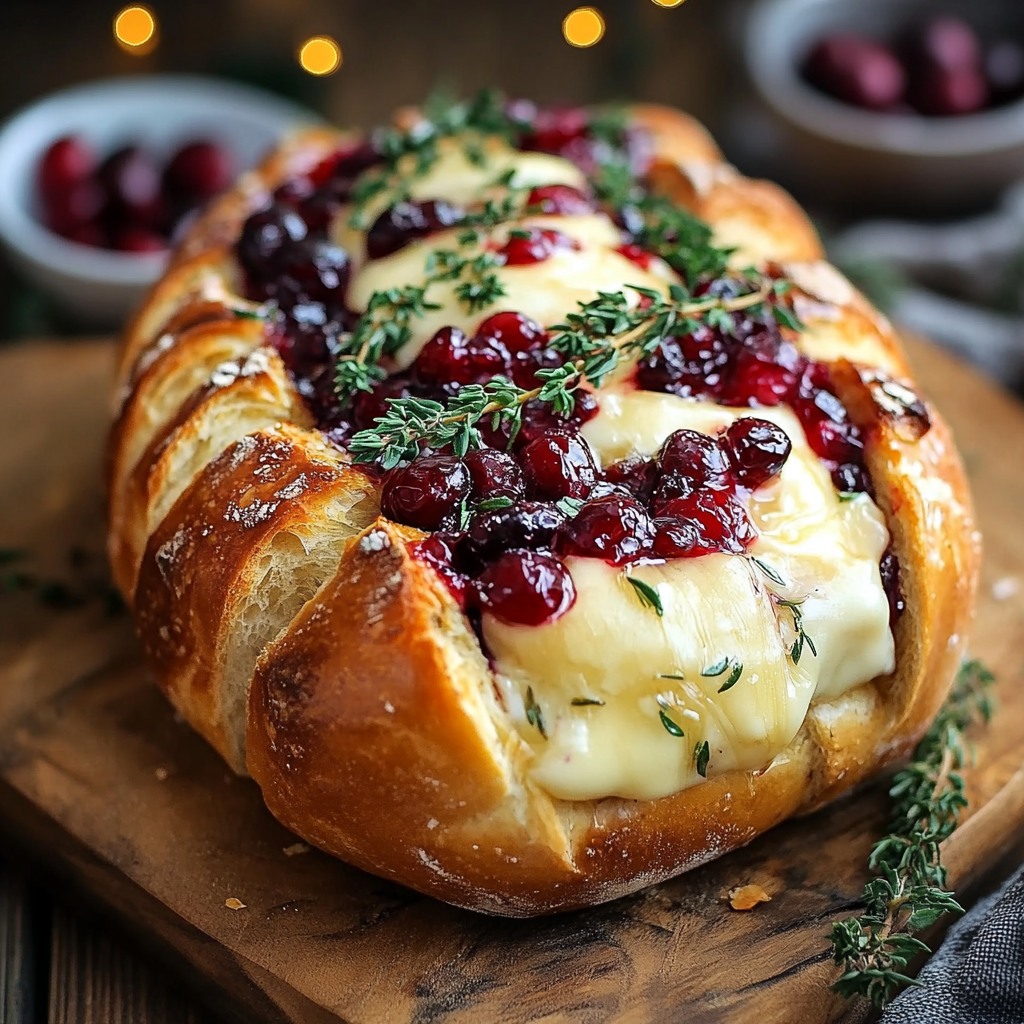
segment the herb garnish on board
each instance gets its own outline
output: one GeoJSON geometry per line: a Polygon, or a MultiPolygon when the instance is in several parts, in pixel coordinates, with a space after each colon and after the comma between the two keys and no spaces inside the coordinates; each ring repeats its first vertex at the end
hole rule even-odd
{"type": "Polygon", "coordinates": [[[844,972],[833,988],[844,997],[863,996],[879,1007],[886,1005],[902,985],[915,983],[906,972],[913,959],[930,949],[915,934],[934,925],[946,913],[960,913],[963,909],[946,887],[946,871],[940,860],[940,844],[955,831],[967,802],[961,772],[971,754],[964,732],[973,724],[988,721],[994,709],[990,693],[994,680],[993,674],[976,660],[963,663],[949,698],[914,753],[912,762],[894,776],[889,792],[893,800],[890,833],[873,846],[868,865],[876,876],[863,890],[864,914],[834,924],[831,935],[834,957],[844,972]]]}

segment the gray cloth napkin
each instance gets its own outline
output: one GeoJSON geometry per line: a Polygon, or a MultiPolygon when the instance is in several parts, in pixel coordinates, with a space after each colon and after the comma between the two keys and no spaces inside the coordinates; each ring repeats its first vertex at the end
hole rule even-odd
{"type": "Polygon", "coordinates": [[[883,1013],[880,1024],[1024,1024],[1024,871],[1023,867],[996,893],[981,902],[951,928],[943,944],[919,973],[920,985],[907,988],[883,1013]]]}

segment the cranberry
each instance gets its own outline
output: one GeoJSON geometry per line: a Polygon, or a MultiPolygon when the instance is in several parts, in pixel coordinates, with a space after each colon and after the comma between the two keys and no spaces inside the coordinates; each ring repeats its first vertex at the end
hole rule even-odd
{"type": "Polygon", "coordinates": [[[160,186],[160,170],[152,154],[138,146],[130,145],[117,150],[104,160],[97,173],[98,179],[106,191],[112,215],[140,224],[154,224],[159,217],[162,206],[160,186]]]}
{"type": "Polygon", "coordinates": [[[728,451],[733,476],[740,485],[753,489],[758,488],[781,471],[792,450],[791,440],[779,426],[767,420],[751,417],[744,417],[732,423],[726,431],[724,441],[728,451]]]}
{"type": "Polygon", "coordinates": [[[797,376],[784,367],[772,362],[759,359],[747,352],[738,355],[731,370],[720,391],[721,398],[726,404],[769,407],[778,405],[792,396],[797,384],[797,376]]]}
{"type": "Polygon", "coordinates": [[[469,339],[459,327],[449,326],[440,329],[423,347],[411,367],[413,375],[419,382],[468,384],[500,374],[506,369],[507,355],[502,346],[495,341],[475,336],[469,339]]]}
{"type": "Polygon", "coordinates": [[[722,488],[728,485],[729,463],[725,452],[717,439],[696,431],[684,429],[675,432],[666,439],[657,457],[660,474],[656,490],[656,498],[659,503],[679,497],[684,497],[702,488],[722,488]]]}
{"type": "Polygon", "coordinates": [[[579,108],[553,108],[539,111],[533,120],[532,130],[528,132],[521,142],[522,149],[558,154],[570,143],[585,136],[588,128],[588,118],[586,112],[579,108]]]}
{"type": "Polygon", "coordinates": [[[656,464],[639,456],[632,456],[624,460],[606,467],[603,473],[604,479],[607,483],[623,488],[645,503],[649,501],[657,481],[658,471],[656,464]]]}
{"type": "Polygon", "coordinates": [[[716,552],[740,554],[754,541],[756,535],[744,509],[734,494],[724,491],[703,490],[694,494],[669,501],[659,510],[660,518],[656,521],[657,533],[654,547],[655,553],[662,557],[684,557],[716,552]]]}
{"type": "MultiPolygon", "coordinates": [[[[516,440],[520,447],[550,432],[558,433],[576,430],[598,413],[598,403],[594,393],[581,389],[574,394],[575,399],[573,411],[566,415],[556,412],[550,404],[533,400],[524,405],[520,431],[516,440]]],[[[517,373],[526,364],[518,363],[513,366],[513,377],[520,386],[534,387],[537,382],[531,370],[527,384],[526,377],[517,373]]],[[[504,425],[498,435],[491,443],[495,446],[504,446],[508,440],[507,429],[504,425]]]]}
{"type": "Polygon", "coordinates": [[[289,309],[298,304],[307,303],[340,304],[341,296],[348,284],[350,273],[350,263],[347,250],[324,240],[315,240],[308,237],[283,247],[278,258],[275,278],[268,289],[278,301],[282,308],[289,309]]]}
{"type": "Polygon", "coordinates": [[[650,552],[655,538],[655,528],[648,513],[635,498],[607,495],[587,502],[562,530],[559,539],[559,548],[566,553],[602,558],[617,566],[628,563],[650,552]]]}
{"type": "Polygon", "coordinates": [[[512,625],[536,626],[556,619],[569,610],[575,600],[575,588],[569,571],[562,562],[550,555],[525,550],[511,550],[485,569],[479,578],[479,593],[482,607],[503,622],[512,625]]]}
{"type": "Polygon", "coordinates": [[[392,377],[375,385],[371,392],[360,391],[352,401],[352,417],[354,425],[359,429],[367,429],[373,426],[375,421],[386,414],[388,400],[392,398],[404,398],[409,396],[408,383],[402,379],[392,377]]]}
{"type": "Polygon", "coordinates": [[[548,339],[547,333],[536,321],[521,313],[510,311],[504,311],[493,314],[483,321],[477,329],[477,337],[491,339],[497,342],[507,351],[514,354],[532,351],[543,347],[548,339]]]}
{"type": "Polygon", "coordinates": [[[301,199],[296,206],[300,215],[305,222],[309,231],[322,235],[326,235],[335,216],[341,208],[341,204],[329,189],[320,189],[301,199]]]}
{"type": "Polygon", "coordinates": [[[88,179],[93,173],[96,167],[96,156],[90,145],[78,135],[59,138],[49,146],[40,160],[37,173],[39,189],[43,197],[47,200],[88,179]]]}
{"type": "Polygon", "coordinates": [[[70,237],[87,225],[94,225],[104,205],[104,193],[98,184],[91,180],[85,180],[71,185],[63,191],[55,193],[46,200],[45,221],[50,230],[66,237],[70,237]]]}
{"type": "MultiPolygon", "coordinates": [[[[322,182],[328,184],[336,198],[341,202],[347,201],[350,197],[355,182],[363,172],[380,163],[383,159],[379,151],[369,142],[363,142],[338,155],[329,174],[329,181],[322,182]]],[[[321,182],[314,178],[314,182],[319,185],[321,182]]]]}
{"type": "Polygon", "coordinates": [[[306,237],[307,225],[295,211],[281,204],[272,205],[250,216],[243,226],[237,247],[239,259],[245,271],[258,281],[265,281],[275,277],[275,260],[288,243],[300,241],[306,237]]]}
{"type": "Polygon", "coordinates": [[[862,108],[882,111],[891,109],[903,99],[906,83],[903,69],[896,57],[887,47],[852,34],[840,34],[823,39],[811,50],[804,67],[804,73],[810,82],[833,97],[862,108]]]}
{"type": "Polygon", "coordinates": [[[880,564],[880,574],[883,586],[888,599],[890,612],[890,627],[894,625],[903,613],[906,606],[901,586],[899,561],[890,547],[883,555],[880,564]]]}
{"type": "Polygon", "coordinates": [[[549,546],[557,531],[566,521],[565,515],[552,505],[539,502],[523,501],[506,508],[481,512],[474,517],[468,531],[468,542],[476,556],[485,560],[496,557],[502,552],[513,548],[536,549],[549,546]]]}
{"type": "Polygon", "coordinates": [[[551,215],[582,215],[592,213],[595,208],[593,201],[580,190],[572,186],[556,184],[556,185],[534,187],[528,195],[527,206],[530,212],[539,212],[551,215]]]}
{"type": "Polygon", "coordinates": [[[585,498],[596,482],[597,474],[594,457],[588,445],[578,434],[551,431],[543,434],[528,442],[521,451],[520,459],[524,472],[528,495],[543,500],[556,500],[563,497],[585,498]]]}
{"type": "Polygon", "coordinates": [[[470,492],[470,477],[464,462],[451,456],[435,455],[416,459],[408,465],[391,470],[385,473],[381,496],[381,511],[392,520],[425,530],[435,530],[470,492]]]}
{"type": "Polygon", "coordinates": [[[872,493],[873,489],[869,475],[864,465],[856,463],[844,463],[836,467],[832,472],[832,479],[835,486],[838,491],[850,493],[857,493],[861,492],[872,493]]]}
{"type": "Polygon", "coordinates": [[[484,448],[468,452],[464,460],[471,476],[473,497],[479,500],[497,497],[517,498],[522,496],[525,490],[524,478],[521,468],[507,452],[484,448]]]}
{"type": "Polygon", "coordinates": [[[520,352],[515,355],[510,366],[510,373],[513,380],[518,386],[527,389],[537,386],[540,382],[537,376],[537,372],[542,369],[548,369],[560,367],[565,361],[565,357],[554,350],[549,348],[540,348],[529,352],[520,352]]]}
{"type": "Polygon", "coordinates": [[[631,243],[618,247],[615,251],[645,271],[650,269],[655,258],[654,254],[648,252],[639,246],[631,243]]]}
{"type": "Polygon", "coordinates": [[[450,535],[438,532],[434,533],[413,545],[410,549],[413,555],[430,565],[442,579],[460,606],[465,607],[468,579],[453,569],[452,564],[454,559],[455,539],[450,535]]]}
{"type": "Polygon", "coordinates": [[[233,175],[233,162],[231,154],[223,147],[209,140],[197,140],[180,147],[168,163],[164,176],[165,185],[172,192],[192,200],[204,201],[225,190],[231,183],[233,175]]]}
{"type": "Polygon", "coordinates": [[[989,102],[989,87],[981,70],[973,68],[959,68],[950,70],[938,68],[923,73],[915,83],[911,93],[911,102],[920,113],[930,116],[956,116],[974,113],[984,108],[989,102]]]}
{"type": "Polygon", "coordinates": [[[980,68],[982,58],[982,49],[980,40],[974,29],[962,19],[951,15],[940,15],[928,19],[905,35],[901,42],[901,48],[906,64],[912,71],[937,69],[951,71],[980,68]]]}
{"type": "Polygon", "coordinates": [[[125,226],[117,230],[113,237],[113,248],[127,253],[143,253],[162,252],[167,249],[167,242],[163,237],[142,227],[125,226]]]}
{"type": "Polygon", "coordinates": [[[443,200],[404,201],[394,204],[379,215],[366,235],[366,251],[370,260],[388,256],[415,240],[457,224],[465,216],[462,208],[443,200]]]}
{"type": "Polygon", "coordinates": [[[637,370],[637,383],[642,389],[675,393],[685,396],[694,395],[714,395],[721,382],[722,371],[729,361],[728,344],[720,332],[702,325],[691,335],[664,339],[654,353],[640,361],[637,370]]]}
{"type": "Polygon", "coordinates": [[[102,226],[95,222],[91,222],[68,228],[60,233],[66,239],[81,245],[100,248],[106,246],[107,242],[106,234],[102,226]]]}
{"type": "Polygon", "coordinates": [[[825,459],[837,464],[860,461],[863,447],[855,426],[847,422],[839,422],[819,416],[814,416],[807,419],[803,424],[809,445],[816,454],[825,459]]]}
{"type": "Polygon", "coordinates": [[[510,236],[505,244],[498,250],[504,258],[504,263],[509,266],[529,265],[546,260],[559,251],[577,250],[581,247],[576,240],[555,229],[543,228],[527,228],[516,232],[510,236]]]}

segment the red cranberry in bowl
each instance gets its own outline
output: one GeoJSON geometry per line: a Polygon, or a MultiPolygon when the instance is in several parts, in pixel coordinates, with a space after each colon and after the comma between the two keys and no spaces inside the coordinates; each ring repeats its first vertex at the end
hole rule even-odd
{"type": "Polygon", "coordinates": [[[63,191],[54,193],[46,200],[44,217],[46,225],[54,232],[68,238],[81,234],[83,228],[89,227],[102,234],[102,230],[97,223],[104,204],[104,191],[94,180],[87,179],[71,185],[63,191]]]}
{"type": "Polygon", "coordinates": [[[560,532],[558,549],[564,553],[601,558],[615,565],[623,565],[651,552],[655,536],[655,529],[649,514],[635,498],[610,495],[588,501],[560,532]]]}
{"type": "Polygon", "coordinates": [[[104,160],[97,173],[98,180],[106,191],[111,215],[139,225],[155,225],[162,214],[161,175],[160,169],[153,155],[140,146],[130,145],[117,150],[104,160]]]}
{"type": "Polygon", "coordinates": [[[508,357],[503,347],[494,339],[488,339],[478,335],[468,338],[459,327],[447,326],[440,329],[422,348],[411,367],[413,377],[420,383],[440,384],[451,383],[466,384],[476,382],[502,373],[506,368],[508,357]]]}
{"type": "Polygon", "coordinates": [[[976,68],[958,68],[950,70],[940,68],[924,72],[913,84],[910,95],[911,103],[919,112],[928,116],[941,117],[962,116],[980,111],[988,105],[990,97],[989,86],[982,71],[976,68]]]}
{"type": "Polygon", "coordinates": [[[381,213],[370,227],[366,237],[366,249],[369,259],[378,259],[393,254],[415,240],[456,225],[464,218],[464,212],[462,208],[443,200],[400,201],[381,213]]]}
{"type": "Polygon", "coordinates": [[[464,460],[471,477],[473,497],[478,500],[502,497],[507,498],[520,498],[525,490],[524,477],[521,469],[514,459],[506,452],[488,448],[482,448],[467,453],[464,460]]]}
{"type": "Polygon", "coordinates": [[[227,188],[233,179],[234,169],[232,155],[222,146],[209,140],[196,140],[182,146],[172,156],[164,172],[164,185],[172,193],[193,202],[204,202],[227,188]]]}
{"type": "Polygon", "coordinates": [[[556,500],[563,497],[585,498],[595,484],[597,477],[596,463],[589,445],[578,434],[551,431],[543,434],[528,442],[520,452],[520,463],[523,468],[528,495],[539,500],[556,500]]]}
{"type": "Polygon", "coordinates": [[[582,215],[592,213],[595,208],[594,202],[580,190],[572,186],[561,184],[534,187],[527,197],[527,207],[531,213],[536,212],[552,215],[582,215]]]}
{"type": "Polygon", "coordinates": [[[547,333],[536,321],[522,313],[511,311],[503,311],[491,315],[480,324],[476,332],[478,337],[495,340],[509,353],[517,354],[535,350],[544,346],[548,339],[547,333]]]}
{"type": "Polygon", "coordinates": [[[904,34],[900,44],[900,52],[912,74],[929,70],[957,71],[967,69],[977,70],[982,65],[982,45],[977,33],[965,20],[952,15],[939,15],[927,19],[904,34]]]}
{"type": "Polygon", "coordinates": [[[576,599],[575,587],[567,567],[554,556],[526,550],[513,550],[506,553],[482,572],[478,580],[479,596],[482,607],[504,623],[512,625],[538,626],[556,619],[569,610],[576,599]]]}
{"type": "Polygon", "coordinates": [[[505,244],[498,250],[507,266],[519,266],[533,264],[544,261],[560,251],[578,250],[580,246],[577,241],[564,233],[551,228],[528,228],[513,232],[505,244]]]}
{"type": "Polygon", "coordinates": [[[744,417],[733,422],[725,433],[724,444],[728,452],[733,477],[741,486],[756,489],[781,472],[792,450],[791,440],[781,427],[770,421],[753,417],[744,417]]]}
{"type": "Polygon", "coordinates": [[[906,79],[902,65],[887,47],[853,34],[838,34],[821,40],[810,52],[804,66],[804,74],[811,83],[831,96],[853,105],[867,109],[880,111],[891,110],[902,101],[906,88],[906,79]]]}
{"type": "Polygon", "coordinates": [[[135,253],[148,253],[161,252],[167,250],[167,242],[161,235],[141,227],[125,226],[115,231],[113,238],[113,248],[124,252],[135,253]]]}
{"type": "Polygon", "coordinates": [[[469,495],[471,484],[469,473],[464,463],[452,456],[434,455],[416,459],[408,465],[388,471],[384,477],[381,498],[382,513],[395,521],[426,530],[436,530],[453,509],[469,495]]]}
{"type": "Polygon", "coordinates": [[[654,550],[660,557],[684,557],[715,552],[740,554],[754,541],[756,534],[743,506],[732,492],[703,490],[687,497],[678,498],[664,504],[660,509],[654,550]],[[692,546],[673,552],[678,536],[674,527],[684,523],[687,542],[693,540],[692,546]]]}
{"type": "Polygon", "coordinates": [[[96,168],[97,158],[91,146],[79,136],[69,135],[60,138],[50,145],[43,155],[37,171],[39,191],[47,202],[77,184],[91,177],[96,168]]]}

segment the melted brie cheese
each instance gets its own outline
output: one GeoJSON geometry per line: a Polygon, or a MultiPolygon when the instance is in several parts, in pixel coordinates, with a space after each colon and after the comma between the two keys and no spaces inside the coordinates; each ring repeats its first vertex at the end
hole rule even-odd
{"type": "MultiPolygon", "coordinates": [[[[714,434],[740,416],[754,414],[776,421],[793,440],[793,452],[779,477],[752,495],[747,509],[760,535],[749,556],[718,555],[640,563],[619,570],[597,559],[567,558],[578,594],[574,606],[557,621],[538,627],[511,626],[484,614],[482,629],[505,705],[534,754],[532,778],[556,797],[577,800],[616,796],[647,799],[667,795],[699,782],[697,751],[708,747],[707,773],[765,768],[796,735],[813,700],[833,697],[893,668],[894,650],[878,563],[889,541],[882,514],[866,494],[843,504],[792,413],[784,409],[740,410],[630,388],[628,365],[621,365],[600,394],[600,412],[583,430],[603,464],[656,452],[669,434],[683,427],[714,434]],[[662,615],[640,600],[629,576],[658,591],[662,615]],[[800,624],[808,640],[797,663],[792,658],[800,624]],[[527,713],[528,693],[540,710],[545,733],[536,728],[536,708],[527,713]]],[[[426,282],[432,252],[456,248],[467,257],[499,248],[516,227],[554,227],[579,243],[535,264],[494,269],[506,294],[485,311],[467,312],[457,299],[455,282],[432,282],[427,299],[440,307],[414,319],[412,337],[394,360],[400,369],[408,366],[435,331],[450,324],[472,332],[483,319],[501,310],[518,310],[549,328],[601,291],[618,292],[632,284],[666,293],[676,275],[658,259],[646,272],[617,252],[620,232],[604,214],[524,217],[480,233],[477,245],[458,246],[459,228],[432,235],[380,260],[366,261],[364,233],[350,226],[348,211],[335,224],[333,235],[354,257],[348,304],[362,310],[374,292],[426,282]]],[[[482,142],[483,161],[472,160],[461,142],[441,140],[438,160],[421,176],[400,164],[396,180],[412,199],[444,199],[471,207],[504,192],[497,181],[510,170],[517,187],[557,184],[585,187],[583,174],[567,160],[541,154],[521,153],[494,139],[482,142]]],[[[739,242],[744,265],[761,253],[747,223],[723,221],[715,226],[718,243],[739,242]]],[[[367,225],[396,197],[392,191],[375,197],[363,212],[367,225]]]]}
{"type": "Polygon", "coordinates": [[[577,590],[576,603],[560,620],[538,627],[509,626],[485,614],[482,628],[507,703],[535,754],[533,779],[556,797],[575,800],[616,796],[645,799],[668,795],[699,781],[695,752],[706,740],[710,752],[708,775],[732,769],[763,769],[796,736],[813,698],[830,698],[894,668],[894,648],[878,565],[889,539],[882,514],[867,495],[841,503],[824,467],[810,449],[796,418],[786,409],[737,410],[661,394],[619,389],[601,393],[601,411],[583,430],[605,464],[635,453],[650,456],[673,430],[688,428],[714,433],[738,417],[755,414],[778,423],[793,440],[793,451],[780,476],[751,496],[748,511],[760,535],[750,551],[785,583],[779,585],[751,557],[716,555],[615,568],[597,559],[567,559],[577,590]],[[798,603],[804,631],[811,639],[796,664],[790,655],[797,637],[793,610],[772,597],[798,603]],[[639,599],[628,575],[656,589],[663,607],[662,617],[639,599]],[[524,701],[528,686],[542,713],[547,739],[526,719],[524,701]],[[733,670],[704,674],[725,658],[744,667],[736,684],[720,693],[733,670]],[[661,711],[684,733],[680,738],[663,725],[661,711]],[[573,706],[573,699],[600,700],[602,705],[573,706]]]}
{"type": "MultiPolygon", "coordinates": [[[[556,229],[576,241],[580,248],[559,250],[538,263],[495,268],[506,293],[488,310],[469,312],[459,302],[456,293],[458,281],[443,281],[430,285],[428,300],[441,306],[414,320],[412,339],[395,357],[399,369],[408,366],[431,336],[446,325],[455,325],[470,333],[487,317],[502,309],[522,312],[546,327],[563,321],[567,313],[577,310],[578,304],[596,299],[598,291],[621,291],[626,283],[657,290],[666,295],[670,281],[676,278],[660,260],[647,272],[614,250],[621,242],[619,231],[604,214],[569,216],[535,216],[508,222],[490,232],[480,245],[462,247],[461,252],[470,257],[484,250],[482,245],[502,246],[511,230],[532,227],[556,229]]],[[[372,293],[405,284],[422,284],[427,276],[427,261],[434,250],[457,248],[458,229],[432,235],[409,245],[390,256],[365,263],[353,276],[348,299],[353,308],[364,309],[372,293]]],[[[640,297],[633,291],[626,292],[635,302],[640,297]]]]}

